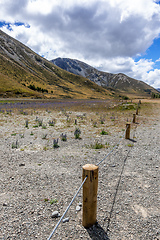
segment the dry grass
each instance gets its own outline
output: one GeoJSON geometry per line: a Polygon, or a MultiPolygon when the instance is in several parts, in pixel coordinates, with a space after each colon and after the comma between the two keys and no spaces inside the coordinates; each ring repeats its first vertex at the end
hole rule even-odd
{"type": "Polygon", "coordinates": [[[23,57],[20,62],[16,62],[16,61],[10,58],[5,54],[0,54],[1,58],[0,59],[0,93],[3,97],[4,92],[8,96],[12,97],[16,96],[20,97],[24,95],[25,96],[32,96],[40,98],[63,98],[86,99],[102,99],[111,98],[112,94],[111,92],[101,87],[87,79],[70,73],[63,70],[57,67],[53,64],[46,60],[42,58],[40,62],[36,61],[36,56],[37,56],[34,52],[30,52],[35,56],[29,58],[26,51],[22,50],[18,47],[19,51],[21,50],[21,54],[23,57]],[[29,85],[35,85],[36,89],[37,87],[48,90],[48,93],[42,93],[37,91],[33,91],[28,88],[29,85]]]}

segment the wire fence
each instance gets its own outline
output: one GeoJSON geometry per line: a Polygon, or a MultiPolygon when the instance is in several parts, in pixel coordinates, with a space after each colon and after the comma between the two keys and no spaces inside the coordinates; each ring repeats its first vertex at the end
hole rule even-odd
{"type": "Polygon", "coordinates": [[[49,237],[48,240],[50,240],[56,230],[61,222],[68,211],[75,199],[79,192],[83,186],[86,180],[87,180],[87,175],[81,185],[72,199],[70,203],[66,209],[64,213],[60,219],[55,227],[49,237]]]}
{"type": "MultiPolygon", "coordinates": [[[[65,211],[60,219],[54,228],[49,237],[47,240],[50,240],[60,224],[65,216],[69,209],[73,203],[78,194],[82,188],[87,179],[88,176],[86,176],[79,188],[72,199],[65,211]]],[[[105,160],[106,160],[106,159],[119,145],[125,135],[128,128],[128,126],[127,126],[125,131],[121,138],[118,142],[113,148],[100,162],[95,165],[98,166],[105,160]]],[[[134,132],[133,136],[135,137],[135,133],[137,128],[137,125],[135,129],[134,128],[134,132]]]]}
{"type": "MultiPolygon", "coordinates": [[[[97,164],[95,165],[99,166],[109,155],[113,152],[115,148],[117,148],[122,140],[121,138],[119,141],[107,155],[97,164]]],[[[125,131],[122,137],[123,138],[125,134],[125,131]]],[[[127,128],[126,129],[127,131],[127,128]]]]}

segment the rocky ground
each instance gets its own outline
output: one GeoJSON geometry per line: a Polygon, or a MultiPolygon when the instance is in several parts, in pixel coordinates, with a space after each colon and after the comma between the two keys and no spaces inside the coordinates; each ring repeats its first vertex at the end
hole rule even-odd
{"type": "Polygon", "coordinates": [[[19,239],[24,240],[41,239],[47,239],[72,199],[82,182],[82,166],[88,163],[98,164],[118,143],[117,147],[99,166],[98,202],[97,217],[97,224],[87,230],[81,225],[82,211],[81,207],[82,199],[82,189],[79,193],[65,217],[66,221],[61,223],[51,239],[75,239],[85,239],[136,240],[140,239],[151,240],[160,240],[160,205],[159,196],[160,176],[159,172],[160,150],[159,140],[160,132],[160,104],[154,104],[152,109],[142,108],[136,120],[136,124],[131,125],[131,140],[124,140],[125,120],[131,121],[134,110],[121,112],[107,110],[106,112],[76,110],[68,111],[64,109],[54,110],[27,110],[22,114],[15,110],[10,113],[4,112],[0,113],[0,202],[0,210],[1,214],[0,221],[0,239],[19,239]],[[77,127],[81,130],[80,139],[75,139],[74,132],[77,127]],[[62,141],[60,137],[62,133],[67,135],[67,141],[62,141]],[[53,141],[58,139],[58,148],[53,148],[53,141]],[[55,210],[60,215],[56,218],[52,215],[55,210]],[[103,148],[95,149],[95,143],[103,148]],[[49,121],[54,123],[54,126],[49,126],[49,121]],[[42,127],[38,125],[43,118],[42,127]],[[103,129],[107,135],[100,134],[103,129]],[[77,119],[77,125],[74,124],[77,119]]]}

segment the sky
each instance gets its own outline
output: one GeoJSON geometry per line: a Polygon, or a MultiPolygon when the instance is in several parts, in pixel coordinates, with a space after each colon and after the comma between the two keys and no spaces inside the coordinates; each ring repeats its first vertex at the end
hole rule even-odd
{"type": "Polygon", "coordinates": [[[138,80],[141,80],[156,88],[160,88],[160,1],[156,0],[15,0],[0,0],[0,29],[29,47],[35,52],[49,60],[59,57],[63,57],[77,59],[86,63],[102,71],[113,73],[123,73],[138,80]]]}

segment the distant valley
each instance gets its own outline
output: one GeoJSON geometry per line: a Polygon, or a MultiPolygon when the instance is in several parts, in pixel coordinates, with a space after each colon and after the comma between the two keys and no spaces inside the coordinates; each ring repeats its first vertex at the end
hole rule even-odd
{"type": "Polygon", "coordinates": [[[106,73],[98,70],[80,61],[66,58],[60,58],[49,61],[42,57],[20,42],[0,30],[0,97],[3,98],[14,97],[18,98],[22,97],[29,98],[45,98],[60,99],[64,98],[77,99],[109,99],[122,97],[126,95],[133,94],[133,97],[150,97],[152,93],[157,94],[158,91],[145,83],[131,78],[121,73],[117,74],[106,73]]]}
{"type": "Polygon", "coordinates": [[[113,89],[121,92],[125,94],[131,93],[132,94],[137,94],[148,95],[152,92],[157,93],[157,90],[142,81],[139,81],[135,79],[131,78],[126,75],[121,73],[115,74],[100,71],[85,63],[75,59],[63,58],[58,58],[51,61],[51,62],[58,66],[67,71],[87,78],[98,85],[107,88],[113,89]]]}

